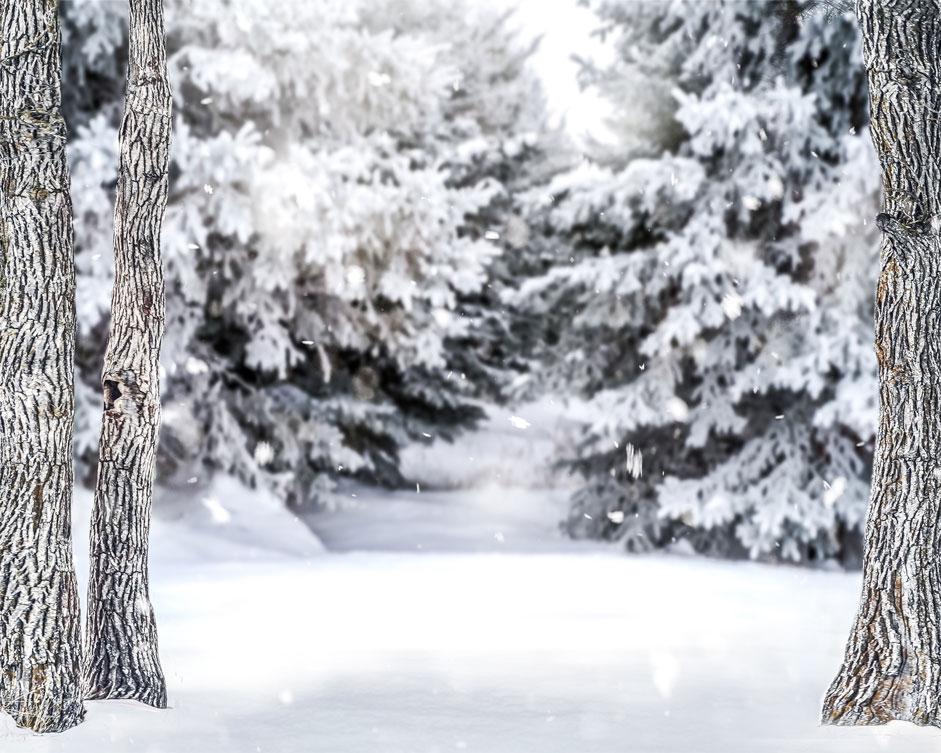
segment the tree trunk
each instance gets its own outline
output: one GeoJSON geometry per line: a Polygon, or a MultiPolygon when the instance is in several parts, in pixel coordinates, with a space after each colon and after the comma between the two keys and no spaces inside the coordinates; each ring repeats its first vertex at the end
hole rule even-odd
{"type": "Polygon", "coordinates": [[[0,284],[0,706],[21,726],[41,732],[63,731],[79,723],[84,717],[80,672],[80,612],[71,548],[74,315],[74,281],[70,189],[65,152],[66,130],[60,111],[60,35],[57,3],[50,0],[0,0],[0,284]]]}
{"type": "Polygon", "coordinates": [[[130,0],[130,50],[125,111],[120,134],[120,162],[115,215],[115,276],[110,333],[103,374],[104,410],[100,440],[98,476],[92,524],[85,677],[88,698],[126,698],[165,708],[166,688],[158,654],[156,623],[148,591],[148,543],[160,415],[159,356],[164,329],[165,296],[160,254],[160,230],[167,200],[171,99],[167,77],[162,0],[130,0]]]}
{"type": "Polygon", "coordinates": [[[876,351],[879,364],[881,405],[868,520],[861,604],[840,671],[824,699],[823,723],[850,725],[882,724],[894,719],[941,727],[941,546],[938,519],[941,512],[941,217],[941,8],[937,0],[857,0],[870,87],[872,136],[880,158],[883,178],[883,213],[876,219],[884,232],[881,273],[876,296],[876,351]]]}

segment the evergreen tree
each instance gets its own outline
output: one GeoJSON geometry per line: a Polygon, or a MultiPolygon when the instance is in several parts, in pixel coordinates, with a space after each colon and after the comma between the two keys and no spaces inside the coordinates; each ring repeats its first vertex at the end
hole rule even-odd
{"type": "Polygon", "coordinates": [[[120,2],[95,2],[91,0],[63,0],[60,12],[62,20],[63,112],[67,125],[69,158],[72,175],[75,234],[77,356],[75,448],[79,463],[76,468],[80,478],[89,485],[94,485],[101,406],[100,378],[108,332],[108,321],[113,274],[112,227],[118,157],[118,126],[121,116],[127,48],[128,6],[120,2]]]}
{"type": "MultiPolygon", "coordinates": [[[[176,95],[171,194],[164,231],[167,282],[166,407],[161,452],[163,481],[203,476],[201,469],[232,471],[250,483],[266,482],[294,504],[325,497],[338,475],[352,474],[383,483],[399,483],[398,449],[408,442],[452,434],[482,416],[479,398],[501,389],[504,356],[498,348],[500,316],[491,314],[495,293],[487,285],[504,248],[517,248],[506,231],[518,166],[537,157],[543,105],[538,86],[523,65],[529,50],[514,39],[503,16],[445,3],[373,1],[297,3],[277,15],[262,1],[169,3],[169,65],[176,95]]],[[[114,161],[118,109],[102,101],[92,107],[76,102],[77,137],[72,146],[77,179],[101,195],[78,213],[83,227],[78,264],[88,296],[82,302],[84,380],[93,385],[106,308],[104,295],[110,263],[104,231],[110,224],[102,200],[112,189],[106,170],[114,161]]],[[[102,78],[99,91],[121,90],[106,82],[124,41],[110,9],[76,0],[70,23],[88,39],[72,69],[102,78]]],[[[93,447],[92,431],[83,432],[83,447],[93,447]]]]}
{"type": "Polygon", "coordinates": [[[603,0],[592,3],[619,55],[607,69],[586,69],[585,78],[619,103],[611,130],[624,138],[532,196],[530,204],[539,235],[558,246],[556,263],[525,284],[514,302],[545,324],[535,356],[542,362],[526,389],[571,394],[586,400],[585,427],[572,466],[585,477],[567,526],[574,535],[624,538],[632,549],[662,546],[686,537],[699,551],[800,560],[848,554],[856,545],[865,504],[875,410],[875,365],[871,353],[871,287],[876,249],[872,228],[860,221],[877,196],[877,170],[866,132],[866,90],[853,16],[812,12],[808,2],[637,3],[603,0]],[[638,103],[651,119],[637,126],[638,103]]]}

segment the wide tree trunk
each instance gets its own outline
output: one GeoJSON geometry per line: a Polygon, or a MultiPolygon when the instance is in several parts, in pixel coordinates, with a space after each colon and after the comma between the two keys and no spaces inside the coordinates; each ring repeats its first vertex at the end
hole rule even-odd
{"type": "Polygon", "coordinates": [[[148,539],[160,417],[159,354],[164,331],[164,287],[160,254],[160,232],[167,199],[171,101],[167,77],[162,0],[130,0],[130,50],[125,111],[120,134],[120,162],[115,215],[115,276],[110,333],[103,374],[104,410],[100,440],[98,477],[91,531],[91,552],[85,671],[88,698],[128,698],[159,707],[166,707],[165,679],[159,662],[156,623],[150,600],[148,578],[148,539]]]}
{"type": "Polygon", "coordinates": [[[60,37],[57,3],[51,0],[0,0],[0,336],[0,706],[21,726],[42,732],[61,731],[78,724],[84,716],[80,671],[80,616],[71,544],[74,316],[74,279],[70,185],[65,154],[66,128],[60,112],[60,37]]]}
{"type": "Polygon", "coordinates": [[[941,5],[937,0],[858,0],[857,7],[870,86],[872,136],[882,165],[884,200],[878,222],[884,233],[880,278],[876,298],[876,347],[881,383],[881,404],[868,523],[861,603],[842,667],[824,699],[823,723],[853,725],[880,724],[894,719],[941,726],[941,546],[941,284],[941,5]]]}

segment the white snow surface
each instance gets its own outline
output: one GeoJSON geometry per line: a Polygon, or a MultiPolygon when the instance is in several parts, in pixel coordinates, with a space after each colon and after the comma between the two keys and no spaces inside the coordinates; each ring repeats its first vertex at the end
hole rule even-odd
{"type": "MultiPolygon", "coordinates": [[[[829,753],[937,751],[941,745],[941,731],[901,725],[862,729],[820,728],[816,721],[822,691],[836,669],[858,596],[859,576],[674,556],[625,556],[617,547],[567,542],[556,526],[563,493],[502,490],[383,495],[360,489],[353,505],[310,518],[330,551],[272,499],[224,479],[205,493],[191,489],[159,500],[153,540],[153,596],[159,620],[162,656],[169,683],[170,709],[160,712],[131,702],[89,702],[86,723],[66,734],[36,737],[0,720],[0,751],[195,753],[414,753],[458,751],[489,753],[829,753]]],[[[76,515],[78,544],[84,543],[89,496],[81,491],[76,515]]]]}

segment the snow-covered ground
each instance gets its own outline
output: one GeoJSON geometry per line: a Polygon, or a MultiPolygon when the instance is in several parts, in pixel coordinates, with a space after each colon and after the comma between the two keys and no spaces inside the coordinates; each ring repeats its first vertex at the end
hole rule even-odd
{"type": "Polygon", "coordinates": [[[30,736],[0,721],[0,751],[190,753],[414,753],[458,751],[489,753],[829,753],[936,751],[941,745],[941,732],[901,725],[869,729],[821,729],[815,722],[821,693],[835,669],[856,600],[858,576],[666,556],[627,557],[612,547],[566,542],[554,524],[564,499],[560,492],[485,491],[383,495],[359,490],[354,505],[312,518],[330,552],[272,500],[225,480],[206,493],[177,494],[162,501],[155,529],[153,579],[171,707],[161,712],[126,702],[91,702],[84,725],[61,736],[30,736]]]}

